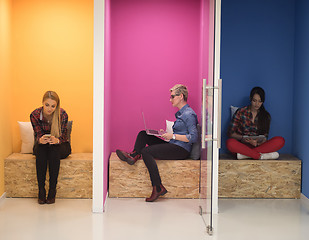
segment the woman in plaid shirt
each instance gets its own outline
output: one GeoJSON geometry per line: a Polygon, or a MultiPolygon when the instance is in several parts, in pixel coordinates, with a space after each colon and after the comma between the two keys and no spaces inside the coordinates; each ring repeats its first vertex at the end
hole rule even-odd
{"type": "Polygon", "coordinates": [[[263,104],[265,100],[265,93],[263,89],[259,87],[255,87],[251,90],[250,97],[251,105],[238,109],[234,115],[229,128],[228,134],[230,138],[227,141],[227,148],[233,153],[237,153],[237,158],[240,159],[250,158],[257,159],[276,159],[280,156],[277,151],[283,147],[285,142],[284,138],[279,136],[273,138],[269,140],[267,140],[269,132],[271,116],[265,109],[263,104]],[[259,135],[259,139],[255,137],[259,135]]]}
{"type": "Polygon", "coordinates": [[[51,204],[55,202],[56,188],[60,165],[60,159],[66,158],[71,152],[71,147],[68,140],[67,131],[68,115],[60,106],[60,99],[56,92],[48,91],[43,95],[43,106],[34,110],[30,115],[30,119],[33,127],[35,138],[34,150],[33,151],[36,158],[36,162],[37,178],[39,190],[38,201],[39,204],[51,204]],[[49,167],[49,190],[47,199],[46,200],[45,180],[46,180],[47,164],[49,167]]]}

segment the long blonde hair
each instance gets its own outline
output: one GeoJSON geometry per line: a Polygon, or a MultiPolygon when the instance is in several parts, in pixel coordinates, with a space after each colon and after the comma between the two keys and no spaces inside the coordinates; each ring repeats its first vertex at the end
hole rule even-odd
{"type": "Polygon", "coordinates": [[[56,101],[57,105],[55,111],[53,112],[51,128],[51,135],[57,137],[55,138],[59,138],[61,135],[61,130],[60,111],[60,99],[57,93],[53,91],[48,91],[44,94],[43,98],[42,103],[47,99],[51,99],[55,101],[56,101]]]}

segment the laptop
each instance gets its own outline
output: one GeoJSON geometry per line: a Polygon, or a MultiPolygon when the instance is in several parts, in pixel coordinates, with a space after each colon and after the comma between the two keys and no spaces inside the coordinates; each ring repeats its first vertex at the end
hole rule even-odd
{"type": "Polygon", "coordinates": [[[145,116],[144,118],[144,113],[142,112],[143,121],[144,121],[145,130],[148,135],[160,136],[164,134],[165,132],[166,134],[166,131],[160,130],[147,129],[146,125],[145,116]]]}

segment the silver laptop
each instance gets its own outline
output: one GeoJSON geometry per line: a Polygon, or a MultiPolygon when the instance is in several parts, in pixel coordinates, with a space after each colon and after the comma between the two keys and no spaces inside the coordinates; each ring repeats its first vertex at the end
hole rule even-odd
{"type": "Polygon", "coordinates": [[[149,135],[160,136],[164,134],[165,133],[167,132],[159,130],[148,129],[147,130],[145,118],[144,115],[144,113],[142,112],[143,119],[146,133],[149,135]]]}

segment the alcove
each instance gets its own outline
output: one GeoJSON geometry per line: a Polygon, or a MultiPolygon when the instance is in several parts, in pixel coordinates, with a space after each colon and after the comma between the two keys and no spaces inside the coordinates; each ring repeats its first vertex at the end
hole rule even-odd
{"type": "Polygon", "coordinates": [[[187,86],[189,90],[189,96],[188,103],[196,112],[199,118],[201,117],[202,93],[202,78],[208,78],[212,71],[209,63],[213,61],[212,55],[213,51],[213,28],[208,28],[211,23],[210,8],[210,0],[151,0],[147,1],[139,0],[126,1],[122,0],[105,0],[104,50],[104,59],[100,59],[104,64],[104,100],[104,139],[101,139],[104,146],[103,157],[104,161],[103,165],[104,179],[103,200],[106,196],[108,185],[107,172],[109,154],[119,148],[129,151],[133,148],[136,135],[144,126],[141,112],[144,112],[147,125],[152,128],[165,128],[165,120],[174,121],[177,110],[172,107],[169,101],[169,89],[177,83],[181,83],[187,86]]]}

